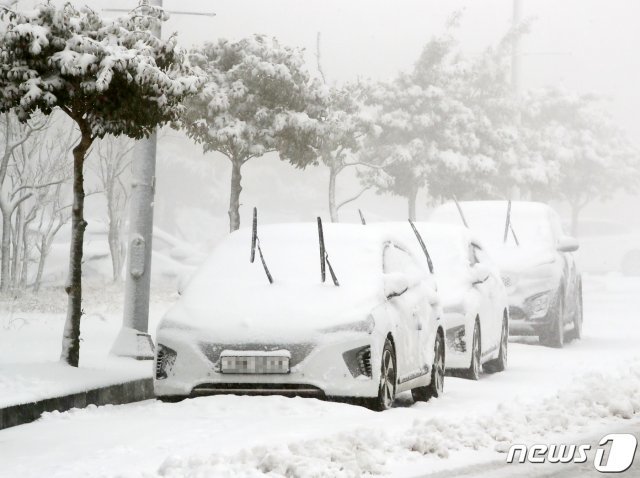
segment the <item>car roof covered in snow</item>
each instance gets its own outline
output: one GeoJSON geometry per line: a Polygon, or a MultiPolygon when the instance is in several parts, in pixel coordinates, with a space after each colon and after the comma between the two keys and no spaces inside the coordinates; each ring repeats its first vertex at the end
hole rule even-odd
{"type": "MultiPolygon", "coordinates": [[[[461,201],[459,204],[469,226],[487,246],[495,246],[503,242],[508,204],[506,200],[493,200],[491,201],[461,201]]],[[[550,226],[550,218],[553,213],[551,208],[544,203],[527,201],[511,201],[511,224],[519,241],[525,245],[545,243],[551,243],[553,236],[550,226]]],[[[430,217],[430,221],[435,222],[453,224],[462,224],[462,219],[454,202],[448,202],[434,209],[430,217]]],[[[513,242],[512,234],[509,234],[508,242],[513,242]]]]}
{"type": "MultiPolygon", "coordinates": [[[[469,268],[469,245],[473,243],[482,246],[481,241],[468,229],[459,225],[428,222],[416,222],[414,223],[424,242],[434,265],[434,272],[437,282],[439,291],[444,292],[445,295],[453,289],[458,289],[462,286],[466,287],[470,281],[469,268]]],[[[385,230],[394,231],[399,234],[404,233],[408,234],[410,239],[415,243],[412,247],[419,247],[419,244],[408,222],[404,223],[379,223],[375,226],[385,230]]],[[[424,256],[420,248],[420,256],[424,256]]]]}

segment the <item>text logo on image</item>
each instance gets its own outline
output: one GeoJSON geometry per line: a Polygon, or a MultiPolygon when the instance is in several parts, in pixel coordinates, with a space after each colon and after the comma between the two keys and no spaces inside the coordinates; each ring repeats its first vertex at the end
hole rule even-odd
{"type": "MultiPolygon", "coordinates": [[[[507,463],[517,462],[522,463],[528,462],[537,464],[548,463],[585,463],[588,459],[588,452],[592,449],[592,445],[556,445],[536,444],[529,447],[525,445],[512,445],[508,452],[507,463]]],[[[638,443],[636,437],[631,434],[608,434],[601,439],[595,453],[593,464],[595,469],[602,473],[620,473],[629,469],[633,463],[638,443]]]]}

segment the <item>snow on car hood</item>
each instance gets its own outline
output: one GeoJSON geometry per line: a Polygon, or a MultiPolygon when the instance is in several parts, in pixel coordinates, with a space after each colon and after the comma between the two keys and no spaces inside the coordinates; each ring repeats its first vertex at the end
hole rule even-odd
{"type": "Polygon", "coordinates": [[[258,235],[265,260],[274,280],[274,284],[269,284],[257,251],[254,263],[250,263],[251,230],[245,229],[235,232],[219,245],[190,282],[176,305],[166,315],[159,328],[171,327],[203,329],[227,338],[238,337],[242,339],[300,335],[338,325],[366,319],[373,309],[384,302],[382,271],[382,238],[361,226],[327,224],[324,228],[325,244],[340,286],[334,286],[328,269],[326,283],[321,282],[318,232],[315,224],[259,226],[258,235]]]}
{"type": "Polygon", "coordinates": [[[556,259],[555,251],[545,246],[518,246],[510,244],[504,245],[492,245],[489,249],[490,253],[496,264],[502,271],[515,272],[532,269],[541,266],[554,263],[556,259]]]}

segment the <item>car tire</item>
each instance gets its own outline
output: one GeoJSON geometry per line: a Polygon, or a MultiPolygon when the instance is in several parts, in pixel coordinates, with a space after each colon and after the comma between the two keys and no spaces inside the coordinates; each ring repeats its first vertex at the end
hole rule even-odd
{"type": "Polygon", "coordinates": [[[578,287],[575,299],[575,310],[573,320],[573,326],[572,330],[567,333],[567,341],[578,340],[582,338],[583,310],[582,285],[581,281],[578,282],[578,287]]]}
{"type": "Polygon", "coordinates": [[[508,321],[506,311],[503,319],[500,344],[499,354],[497,358],[488,362],[483,366],[483,370],[488,373],[495,373],[504,371],[507,367],[508,357],[508,336],[509,338],[508,321]]]}
{"type": "Polygon", "coordinates": [[[434,362],[431,371],[431,381],[428,386],[418,387],[411,390],[412,396],[415,402],[421,401],[425,402],[433,398],[437,398],[443,395],[444,387],[445,365],[445,346],[443,336],[441,332],[438,332],[436,338],[434,349],[434,362]]]}
{"type": "Polygon", "coordinates": [[[384,411],[390,409],[393,405],[395,398],[397,378],[397,370],[395,352],[392,342],[387,338],[384,345],[381,356],[381,365],[380,380],[378,396],[372,399],[368,399],[364,402],[368,408],[377,411],[384,411]]]}
{"type": "Polygon", "coordinates": [[[156,396],[156,399],[161,402],[166,403],[175,403],[180,402],[190,397],[186,396],[176,395],[171,395],[169,396],[156,396]]]}
{"type": "Polygon", "coordinates": [[[621,263],[621,270],[624,276],[640,276],[640,250],[633,250],[626,253],[623,257],[621,263]]]}
{"type": "Polygon", "coordinates": [[[476,319],[474,326],[472,343],[470,364],[468,369],[464,370],[462,374],[463,378],[476,381],[480,379],[481,365],[481,331],[478,319],[476,319]]]}
{"type": "Polygon", "coordinates": [[[564,305],[563,292],[559,290],[558,298],[554,307],[552,319],[548,325],[548,328],[538,337],[541,343],[546,346],[556,348],[562,348],[564,345],[564,305]]]}

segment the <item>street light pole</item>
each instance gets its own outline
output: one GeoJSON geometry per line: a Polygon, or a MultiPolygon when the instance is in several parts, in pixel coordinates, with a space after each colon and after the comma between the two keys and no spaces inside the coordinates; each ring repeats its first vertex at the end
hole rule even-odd
{"type": "MultiPolygon", "coordinates": [[[[157,139],[157,133],[155,130],[149,137],[141,140],[136,145],[132,167],[131,196],[129,210],[129,234],[125,288],[123,324],[119,334],[111,350],[114,355],[135,358],[139,360],[153,359],[154,353],[153,342],[148,332],[148,326],[153,228],[157,139]]],[[[156,37],[161,38],[160,22],[155,23],[152,32],[156,37]]],[[[149,0],[142,3],[162,8],[162,0],[149,0]]]]}
{"type": "MultiPolygon", "coordinates": [[[[122,327],[111,349],[111,354],[118,356],[135,358],[139,360],[154,359],[154,345],[148,330],[148,325],[150,290],[154,202],[156,175],[157,132],[155,130],[148,138],[140,140],[136,145],[132,167],[132,186],[129,210],[129,235],[127,261],[123,321],[122,327]]],[[[141,0],[140,6],[148,5],[162,8],[162,0],[141,0]]],[[[216,16],[212,13],[194,12],[168,12],[170,13],[200,16],[216,16]]],[[[154,25],[152,32],[156,37],[161,38],[160,21],[154,25]]],[[[125,12],[129,10],[113,9],[104,9],[108,11],[125,12]]]]}

